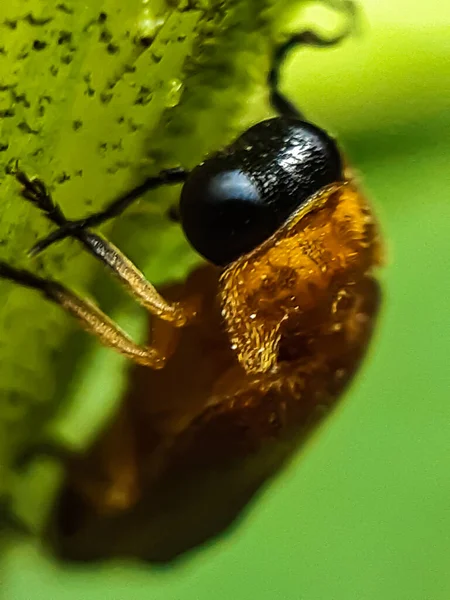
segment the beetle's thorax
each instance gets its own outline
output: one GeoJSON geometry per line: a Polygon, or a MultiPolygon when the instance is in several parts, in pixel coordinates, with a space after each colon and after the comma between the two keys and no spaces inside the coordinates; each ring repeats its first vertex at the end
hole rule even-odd
{"type": "Polygon", "coordinates": [[[330,325],[337,303],[347,288],[362,279],[381,260],[377,228],[369,206],[353,184],[347,181],[330,185],[323,189],[295,214],[267,241],[250,253],[237,260],[224,271],[220,284],[220,296],[223,316],[230,341],[240,363],[250,373],[265,372],[276,369],[281,359],[280,347],[288,348],[291,356],[297,355],[295,346],[304,347],[309,338],[330,325]]]}

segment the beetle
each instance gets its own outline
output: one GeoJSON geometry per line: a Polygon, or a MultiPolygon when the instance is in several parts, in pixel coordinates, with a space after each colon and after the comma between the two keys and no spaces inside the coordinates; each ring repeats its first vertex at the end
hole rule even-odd
{"type": "MultiPolygon", "coordinates": [[[[150,367],[145,377],[153,391],[152,402],[160,395],[163,403],[180,392],[169,392],[177,378],[185,383],[183,401],[190,402],[196,393],[201,399],[201,409],[189,417],[189,426],[174,429],[161,446],[168,449],[163,471],[181,480],[188,464],[216,466],[224,460],[240,460],[255,452],[265,440],[282,439],[286,432],[307,430],[331,408],[352,376],[370,338],[380,296],[374,272],[382,262],[382,245],[377,223],[370,206],[353,177],[334,138],[304,117],[279,89],[280,68],[288,51],[299,45],[324,47],[336,44],[348,35],[348,29],[327,40],[310,29],[296,34],[276,48],[268,77],[271,103],[278,115],[252,126],[227,147],[215,153],[189,172],[182,168],[166,169],[112,202],[105,209],[76,221],[68,220],[52,198],[44,183],[16,168],[14,173],[23,187],[23,195],[59,227],[33,247],[34,254],[67,237],[73,237],[115,274],[125,287],[154,318],[151,344],[137,345],[97,307],[58,283],[0,261],[0,276],[36,290],[74,316],[84,329],[140,366],[150,367]],[[160,186],[182,184],[178,213],[182,229],[193,247],[216,269],[201,286],[194,275],[171,300],[163,296],[115,246],[92,229],[117,216],[145,192],[160,186]],[[199,354],[198,372],[182,375],[182,365],[199,354]],[[213,350],[196,352],[196,344],[207,339],[213,350]],[[211,364],[219,347],[220,367],[211,364]],[[176,330],[185,332],[178,340],[176,330]],[[157,334],[163,325],[164,335],[157,334]]],[[[148,483],[149,466],[161,452],[153,447],[145,453],[144,467],[126,465],[127,480],[116,494],[88,480],[84,463],[75,467],[73,485],[100,515],[120,512],[139,502],[138,480],[144,479],[152,501],[158,505],[158,486],[165,486],[153,472],[148,483]]],[[[163,550],[151,550],[149,555],[171,556],[205,538],[206,533],[197,531],[167,549],[167,529],[163,550]]],[[[140,402],[133,421],[148,433],[157,419],[142,416],[145,412],[140,402]]],[[[257,489],[261,479],[260,473],[250,489],[257,489]]],[[[91,539],[88,550],[95,555],[97,551],[91,539]]],[[[146,514],[151,513],[147,494],[146,514]]]]}
{"type": "MultiPolygon", "coordinates": [[[[69,221],[54,202],[44,183],[36,178],[31,179],[17,167],[12,169],[23,188],[23,196],[46,214],[60,228],[36,245],[30,253],[37,254],[53,243],[70,236],[79,240],[90,253],[109,267],[131,294],[154,316],[170,323],[176,328],[193,323],[199,310],[194,299],[173,303],[165,300],[137,268],[111,243],[90,229],[122,213],[133,201],[147,191],[163,185],[183,183],[179,207],[180,220],[185,235],[195,249],[210,262],[223,268],[218,294],[227,331],[239,361],[247,373],[267,373],[276,371],[280,348],[287,343],[286,333],[292,326],[292,317],[301,314],[306,325],[321,299],[321,290],[329,288],[336,276],[343,276],[342,289],[358,276],[363,276],[379,259],[378,237],[369,206],[350,178],[335,140],[323,130],[308,121],[278,89],[279,68],[286,53],[296,45],[328,46],[338,43],[348,32],[327,41],[310,30],[292,37],[277,49],[268,78],[271,103],[280,116],[255,124],[229,146],[206,159],[190,172],[180,168],[164,170],[113,202],[103,210],[77,221],[69,221]]],[[[0,262],[0,276],[39,291],[73,315],[84,329],[93,334],[103,343],[138,363],[156,369],[163,368],[168,358],[158,346],[138,346],[95,306],[57,283],[0,262]]]]}

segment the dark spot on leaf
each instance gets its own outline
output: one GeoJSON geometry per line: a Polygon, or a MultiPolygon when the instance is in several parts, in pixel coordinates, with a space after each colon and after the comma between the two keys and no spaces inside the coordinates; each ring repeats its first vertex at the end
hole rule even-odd
{"type": "Polygon", "coordinates": [[[135,65],[125,64],[123,68],[125,74],[126,73],[135,73],[136,69],[135,65]]]}
{"type": "Polygon", "coordinates": [[[83,173],[82,169],[79,169],[75,171],[74,174],[75,177],[80,177],[84,174],[83,173]]]}
{"type": "Polygon", "coordinates": [[[43,95],[39,97],[38,104],[39,102],[38,111],[38,115],[42,117],[45,113],[46,109],[46,104],[48,105],[52,103],[52,99],[51,96],[47,95],[43,95]]]}
{"type": "Polygon", "coordinates": [[[138,36],[140,37],[136,38],[136,43],[145,48],[148,48],[152,44],[154,37],[150,36],[138,36]]]}
{"type": "Polygon", "coordinates": [[[146,105],[151,101],[152,95],[150,88],[146,86],[141,86],[140,88],[137,96],[134,103],[136,105],[146,105]]]}
{"type": "Polygon", "coordinates": [[[113,96],[113,94],[112,93],[102,92],[100,95],[100,101],[104,104],[108,104],[111,100],[113,96]]]}
{"type": "Polygon", "coordinates": [[[130,132],[135,132],[143,128],[143,125],[141,124],[135,123],[130,117],[127,122],[130,132]]]}
{"type": "Polygon", "coordinates": [[[73,14],[74,11],[68,6],[64,3],[60,3],[56,5],[56,9],[66,14],[73,14]]]}
{"type": "Polygon", "coordinates": [[[104,12],[100,12],[98,17],[89,21],[84,27],[83,30],[85,32],[89,32],[92,28],[105,23],[107,19],[107,14],[104,12]]]}
{"type": "Polygon", "coordinates": [[[52,65],[49,70],[51,75],[55,77],[56,76],[57,76],[59,71],[57,67],[54,65],[52,65]]]}
{"type": "Polygon", "coordinates": [[[17,87],[17,83],[13,83],[15,84],[0,84],[0,92],[15,89],[13,88],[17,87]]]}
{"type": "Polygon", "coordinates": [[[56,183],[61,184],[71,179],[69,175],[65,172],[62,172],[61,174],[55,177],[55,179],[56,183]]]}
{"type": "Polygon", "coordinates": [[[61,45],[69,43],[72,41],[72,33],[69,31],[61,30],[59,33],[58,41],[58,45],[61,45]]]}
{"type": "Polygon", "coordinates": [[[23,132],[24,133],[36,135],[39,133],[39,130],[34,129],[25,121],[21,121],[17,126],[19,130],[23,132]]]}
{"type": "Polygon", "coordinates": [[[42,155],[44,153],[44,149],[42,147],[38,147],[33,153],[32,151],[32,156],[35,157],[42,155]]]}
{"type": "Polygon", "coordinates": [[[14,175],[17,171],[18,159],[15,157],[13,157],[9,159],[4,168],[4,171],[6,175],[14,175]]]}
{"type": "Polygon", "coordinates": [[[108,53],[111,54],[116,54],[120,51],[120,47],[116,44],[112,43],[109,43],[106,48],[108,53]]]}
{"type": "Polygon", "coordinates": [[[72,55],[68,54],[61,56],[61,60],[60,58],[61,63],[65,64],[67,65],[71,63],[73,59],[72,55]]]}
{"type": "Polygon", "coordinates": [[[89,96],[90,97],[94,96],[95,92],[95,91],[91,86],[87,86],[86,90],[85,91],[85,95],[89,96]]]}
{"type": "Polygon", "coordinates": [[[123,115],[119,117],[118,116],[117,123],[121,124],[124,123],[125,119],[125,118],[123,115]]]}
{"type": "Polygon", "coordinates": [[[7,53],[6,50],[4,46],[0,46],[0,55],[5,55],[6,57],[7,53]]]}
{"type": "Polygon", "coordinates": [[[111,42],[112,38],[113,38],[112,34],[107,28],[103,28],[100,33],[99,37],[99,41],[103,43],[107,43],[111,42]]]}
{"type": "Polygon", "coordinates": [[[15,110],[12,108],[8,108],[6,109],[0,110],[0,118],[10,118],[15,116],[15,110]]]}
{"type": "Polygon", "coordinates": [[[23,19],[24,21],[33,26],[43,26],[51,22],[53,19],[52,17],[42,18],[35,17],[32,13],[28,13],[23,19]]]}
{"type": "Polygon", "coordinates": [[[11,94],[13,101],[17,104],[22,104],[26,108],[30,108],[30,103],[27,98],[25,93],[18,94],[13,89],[11,93],[11,94]]]}
{"type": "Polygon", "coordinates": [[[76,119],[76,120],[73,121],[72,126],[72,127],[74,131],[78,131],[82,126],[83,124],[81,120],[76,119]]]}
{"type": "Polygon", "coordinates": [[[48,44],[44,41],[35,39],[33,43],[33,49],[37,51],[40,51],[46,48],[48,44]]]}
{"type": "Polygon", "coordinates": [[[9,144],[7,143],[1,143],[0,141],[0,152],[3,152],[7,150],[9,146],[9,144]]]}
{"type": "Polygon", "coordinates": [[[29,55],[29,53],[26,48],[25,46],[19,53],[16,58],[18,60],[22,60],[26,59],[29,55]]]}
{"type": "Polygon", "coordinates": [[[5,19],[3,23],[5,26],[12,30],[18,29],[17,28],[17,20],[15,20],[5,19]]]}

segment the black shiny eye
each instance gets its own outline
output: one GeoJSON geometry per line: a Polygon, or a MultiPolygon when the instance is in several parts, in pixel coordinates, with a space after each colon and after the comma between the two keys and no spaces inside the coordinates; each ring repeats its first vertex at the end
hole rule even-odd
{"type": "Polygon", "coordinates": [[[251,128],[224,150],[216,154],[194,169],[183,187],[180,200],[180,218],[186,236],[194,248],[207,259],[217,265],[227,265],[256,247],[271,236],[300,206],[323,187],[343,178],[341,156],[334,140],[322,130],[312,124],[295,119],[275,118],[259,123],[251,128]]]}

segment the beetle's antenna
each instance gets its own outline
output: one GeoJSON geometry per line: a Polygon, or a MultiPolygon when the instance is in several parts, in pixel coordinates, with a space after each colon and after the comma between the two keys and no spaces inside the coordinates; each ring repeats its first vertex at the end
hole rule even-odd
{"type": "Polygon", "coordinates": [[[128,192],[122,195],[107,205],[104,209],[79,220],[67,220],[56,205],[42,204],[42,190],[34,190],[35,186],[39,186],[39,180],[27,178],[17,167],[10,170],[24,187],[23,196],[33,203],[46,213],[47,217],[60,227],[35,244],[29,254],[35,256],[56,242],[72,236],[77,237],[84,230],[98,226],[111,219],[120,215],[137,199],[147,192],[163,185],[177,184],[182,183],[187,179],[188,171],[178,167],[161,171],[158,175],[149,177],[140,184],[128,192]],[[40,203],[37,202],[35,197],[39,199],[40,203]]]}
{"type": "Polygon", "coordinates": [[[280,70],[287,56],[291,50],[298,46],[309,46],[321,48],[329,47],[338,44],[349,36],[355,29],[358,21],[357,6],[352,0],[328,0],[329,5],[345,14],[345,25],[342,31],[329,38],[324,37],[313,30],[307,29],[303,31],[295,33],[284,42],[275,48],[272,61],[272,65],[268,75],[268,86],[270,90],[270,101],[272,106],[281,116],[307,120],[300,110],[279,90],[280,70]]]}

